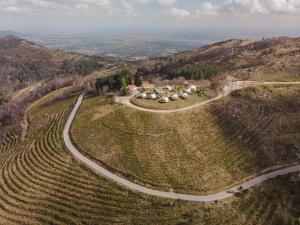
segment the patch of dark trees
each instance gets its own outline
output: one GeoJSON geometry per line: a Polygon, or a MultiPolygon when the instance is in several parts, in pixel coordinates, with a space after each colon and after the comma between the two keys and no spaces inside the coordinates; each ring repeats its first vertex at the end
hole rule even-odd
{"type": "Polygon", "coordinates": [[[141,76],[138,73],[134,74],[132,73],[128,70],[123,70],[111,76],[105,77],[100,77],[96,79],[96,81],[95,85],[98,92],[98,93],[103,94],[104,91],[118,91],[124,93],[122,94],[127,94],[127,86],[133,84],[137,86],[141,86],[142,84],[141,76]]]}

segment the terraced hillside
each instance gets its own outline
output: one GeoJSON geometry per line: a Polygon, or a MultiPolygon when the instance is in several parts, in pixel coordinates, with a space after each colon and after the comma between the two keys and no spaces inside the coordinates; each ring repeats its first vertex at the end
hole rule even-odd
{"type": "Polygon", "coordinates": [[[4,139],[3,143],[0,146],[0,154],[3,154],[7,152],[11,149],[15,147],[19,142],[20,141],[20,137],[15,133],[14,132],[13,130],[9,129],[8,130],[7,134],[4,138],[4,139]]]}
{"type": "Polygon", "coordinates": [[[222,100],[212,105],[211,110],[216,119],[218,126],[222,129],[225,136],[228,134],[228,128],[230,124],[232,130],[236,130],[238,134],[236,137],[239,141],[241,145],[250,146],[252,151],[257,149],[267,156],[268,164],[273,162],[282,163],[294,161],[300,161],[300,89],[299,85],[274,85],[272,86],[263,86],[255,88],[247,88],[242,90],[238,90],[232,93],[230,97],[222,100]],[[239,130],[244,131],[239,133],[239,130]]]}
{"type": "MultiPolygon", "coordinates": [[[[116,173],[129,179],[152,188],[167,191],[174,191],[178,193],[186,193],[201,194],[217,192],[238,184],[241,180],[264,170],[300,161],[294,154],[299,154],[299,148],[295,150],[291,157],[281,157],[279,153],[273,154],[277,157],[271,157],[270,153],[260,146],[245,127],[237,120],[226,115],[225,111],[217,109],[223,101],[218,102],[212,106],[174,114],[154,114],[138,111],[122,106],[108,104],[105,99],[98,97],[92,97],[85,100],[75,121],[72,131],[73,139],[82,151],[116,173]]],[[[278,120],[272,120],[274,115],[268,115],[261,121],[254,123],[258,133],[266,131],[271,127],[277,125],[278,120]]],[[[295,129],[295,134],[286,141],[299,143],[299,129],[295,129]]],[[[295,126],[300,109],[290,106],[296,113],[290,121],[295,126]]],[[[285,133],[279,130],[277,136],[271,135],[273,141],[284,137],[285,133]]],[[[296,99],[300,87],[295,87],[289,97],[296,99]]],[[[276,116],[284,119],[284,109],[276,116]]],[[[240,104],[235,110],[242,110],[244,105],[240,104]]],[[[292,154],[288,150],[285,154],[292,154]]],[[[230,105],[230,97],[227,100],[230,105]]],[[[229,115],[234,115],[231,111],[229,115]]]]}
{"type": "Polygon", "coordinates": [[[76,162],[63,147],[61,136],[63,127],[71,107],[74,102],[74,97],[66,100],[53,102],[53,98],[58,92],[54,92],[38,103],[29,113],[31,124],[27,139],[14,144],[10,144],[13,137],[7,138],[7,144],[11,147],[5,147],[5,151],[0,152],[0,224],[147,224],[252,224],[298,224],[299,211],[300,183],[299,178],[296,174],[282,177],[259,186],[253,189],[239,197],[235,197],[223,202],[207,203],[194,203],[154,198],[137,194],[119,187],[103,178],[97,176],[76,162]]]}

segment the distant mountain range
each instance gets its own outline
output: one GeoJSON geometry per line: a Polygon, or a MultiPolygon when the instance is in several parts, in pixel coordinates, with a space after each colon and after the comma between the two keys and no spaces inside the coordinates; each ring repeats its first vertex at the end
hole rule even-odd
{"type": "Polygon", "coordinates": [[[49,48],[57,49],[69,52],[74,52],[86,54],[112,57],[127,60],[134,60],[160,56],[166,56],[186,50],[190,49],[194,49],[207,44],[212,43],[200,35],[198,36],[169,35],[165,34],[157,35],[153,35],[115,34],[59,34],[55,33],[27,34],[8,31],[0,31],[0,36],[14,35],[34,42],[49,48]]]}

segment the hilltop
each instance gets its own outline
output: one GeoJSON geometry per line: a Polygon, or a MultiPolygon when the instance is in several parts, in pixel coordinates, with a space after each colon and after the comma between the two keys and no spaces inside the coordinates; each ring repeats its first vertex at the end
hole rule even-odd
{"type": "Polygon", "coordinates": [[[144,63],[139,72],[145,76],[157,75],[167,77],[172,74],[172,70],[189,65],[214,65],[223,71],[222,77],[231,76],[239,79],[248,80],[276,80],[280,81],[293,80],[300,80],[300,38],[287,38],[277,38],[265,39],[258,41],[244,40],[236,39],[220,42],[200,48],[194,51],[187,51],[163,58],[156,58],[149,62],[144,63]]]}

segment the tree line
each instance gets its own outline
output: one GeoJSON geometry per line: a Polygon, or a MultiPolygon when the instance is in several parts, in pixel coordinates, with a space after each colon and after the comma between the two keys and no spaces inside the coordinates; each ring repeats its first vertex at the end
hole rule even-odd
{"type": "Polygon", "coordinates": [[[96,79],[96,81],[95,85],[98,92],[98,93],[102,94],[106,91],[110,90],[111,91],[119,91],[124,94],[128,94],[128,85],[134,84],[139,87],[140,86],[142,86],[142,81],[141,77],[138,73],[134,74],[132,73],[128,70],[123,70],[111,76],[105,77],[100,77],[96,79]]]}

